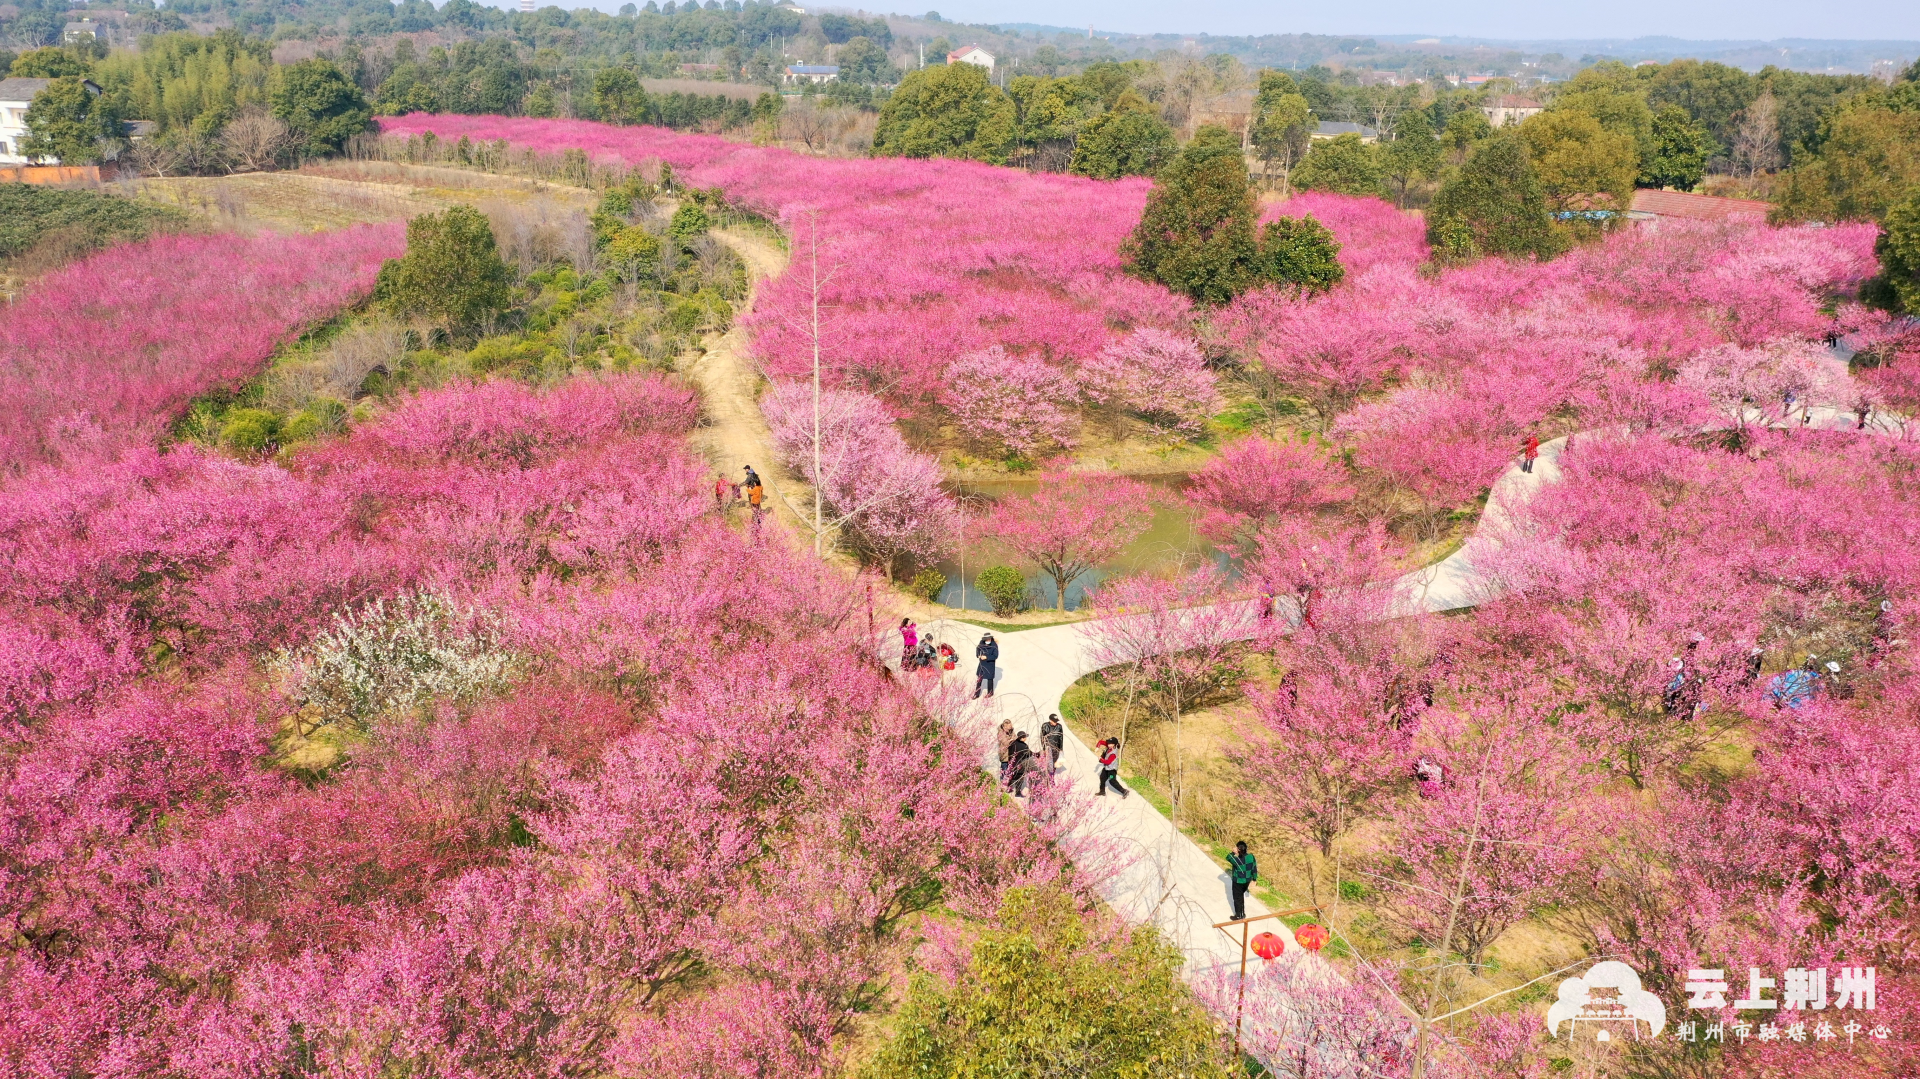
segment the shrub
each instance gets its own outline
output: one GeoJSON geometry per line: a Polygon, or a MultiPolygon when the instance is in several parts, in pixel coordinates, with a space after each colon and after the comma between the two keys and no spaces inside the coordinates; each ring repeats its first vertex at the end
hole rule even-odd
{"type": "Polygon", "coordinates": [[[407,254],[381,266],[375,295],[397,315],[419,314],[456,326],[471,325],[509,305],[509,271],[499,255],[489,220],[472,207],[454,206],[439,214],[420,215],[407,223],[407,254]]]}
{"type": "Polygon", "coordinates": [[[61,189],[16,183],[0,184],[0,258],[24,254],[50,232],[59,231],[73,235],[80,246],[90,249],[117,242],[143,240],[152,232],[184,229],[189,219],[176,210],[90,191],[61,189]]]}
{"type": "Polygon", "coordinates": [[[259,452],[276,441],[280,432],[280,417],[270,410],[254,408],[235,409],[228,413],[221,427],[221,442],[240,451],[259,452]]]}
{"type": "Polygon", "coordinates": [[[911,594],[934,603],[947,583],[947,577],[937,570],[929,567],[921,569],[908,584],[906,590],[911,594]]]}
{"type": "Polygon", "coordinates": [[[682,204],[674,213],[669,224],[669,234],[677,240],[686,241],[705,233],[710,227],[711,223],[705,211],[696,203],[688,202],[682,204]]]}
{"type": "Polygon", "coordinates": [[[1015,569],[1009,566],[1000,565],[990,567],[980,572],[975,578],[974,587],[991,602],[995,615],[1006,616],[1017,612],[1027,605],[1027,586],[1024,577],[1015,569]]]}

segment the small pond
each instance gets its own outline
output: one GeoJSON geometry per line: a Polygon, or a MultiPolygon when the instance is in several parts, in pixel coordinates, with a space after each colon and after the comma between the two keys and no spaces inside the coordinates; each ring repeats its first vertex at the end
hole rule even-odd
{"type": "MultiPolygon", "coordinates": [[[[1193,529],[1193,513],[1178,496],[1188,482],[1185,474],[1139,477],[1140,481],[1161,489],[1162,503],[1148,529],[1109,561],[1075,579],[1067,588],[1067,608],[1078,608],[1087,592],[1108,576],[1208,560],[1227,572],[1230,578],[1237,577],[1238,564],[1193,529]]],[[[986,542],[977,542],[935,567],[949,579],[938,598],[945,605],[980,612],[991,612],[991,604],[971,585],[975,574],[992,565],[1018,562],[986,542]]],[[[976,512],[1000,498],[1030,494],[1038,487],[1038,480],[1011,479],[947,484],[948,490],[976,512]]],[[[1028,584],[1036,609],[1050,609],[1056,605],[1055,585],[1050,577],[1029,575],[1028,584]]]]}

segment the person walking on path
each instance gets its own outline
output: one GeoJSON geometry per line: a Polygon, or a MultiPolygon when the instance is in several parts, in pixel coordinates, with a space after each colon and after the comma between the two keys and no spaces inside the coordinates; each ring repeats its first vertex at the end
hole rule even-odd
{"type": "Polygon", "coordinates": [[[982,637],[976,649],[976,657],[978,664],[976,674],[976,684],[971,698],[979,699],[983,685],[988,699],[995,695],[995,684],[997,676],[996,666],[999,655],[999,646],[990,631],[982,637]]]}
{"type": "Polygon", "coordinates": [[[1531,474],[1534,469],[1534,464],[1539,455],[1540,440],[1537,435],[1529,435],[1524,443],[1522,471],[1531,474]]]}
{"type": "Polygon", "coordinates": [[[744,467],[745,477],[743,481],[748,503],[756,520],[761,515],[764,498],[764,486],[760,478],[750,465],[744,467]]]}
{"type": "Polygon", "coordinates": [[[1050,714],[1040,729],[1040,736],[1045,758],[1045,769],[1048,775],[1052,774],[1063,754],[1064,746],[1064,728],[1057,714],[1050,714]]]}
{"type": "Polygon", "coordinates": [[[1099,769],[1096,796],[1104,796],[1109,785],[1124,798],[1130,797],[1130,793],[1118,778],[1120,747],[1118,739],[1107,739],[1099,743],[1099,769]]]}
{"type": "Polygon", "coordinates": [[[1249,853],[1247,842],[1241,841],[1236,844],[1236,852],[1228,855],[1232,894],[1232,919],[1238,921],[1245,920],[1245,895],[1252,883],[1258,879],[1257,859],[1249,853]]]}
{"type": "Polygon", "coordinates": [[[902,618],[899,631],[903,640],[902,663],[903,668],[911,666],[918,643],[917,625],[909,618],[902,618]]]}

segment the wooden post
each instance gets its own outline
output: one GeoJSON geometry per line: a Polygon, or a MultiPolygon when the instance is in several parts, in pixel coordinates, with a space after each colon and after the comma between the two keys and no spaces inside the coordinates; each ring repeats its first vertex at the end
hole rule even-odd
{"type": "Polygon", "coordinates": [[[1317,906],[1310,906],[1277,912],[1214,924],[1215,929],[1225,929],[1230,926],[1238,926],[1242,929],[1240,975],[1237,993],[1236,1018],[1234,1033],[1234,1056],[1239,1057],[1244,1007],[1245,981],[1250,935],[1250,924],[1256,921],[1286,917],[1309,912],[1317,912],[1323,908],[1317,906]]]}

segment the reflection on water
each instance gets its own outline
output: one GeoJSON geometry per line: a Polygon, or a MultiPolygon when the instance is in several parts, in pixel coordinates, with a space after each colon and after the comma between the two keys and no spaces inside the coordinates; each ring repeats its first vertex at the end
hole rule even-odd
{"type": "MultiPolygon", "coordinates": [[[[1107,576],[1210,561],[1234,579],[1238,578],[1239,563],[1194,531],[1192,511],[1179,496],[1188,482],[1185,474],[1139,477],[1140,481],[1161,489],[1161,505],[1148,529],[1110,560],[1069,583],[1066,596],[1068,609],[1079,608],[1087,593],[1107,576]]],[[[977,572],[998,563],[1018,566],[1018,561],[990,544],[978,543],[935,567],[949,579],[938,598],[941,603],[980,612],[991,612],[991,603],[971,585],[977,572]]],[[[1002,497],[1028,495],[1038,487],[1038,480],[1009,480],[948,484],[948,490],[967,503],[973,512],[1002,497]]],[[[1036,608],[1049,609],[1056,605],[1055,585],[1050,577],[1029,575],[1028,584],[1036,608]]]]}

